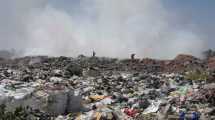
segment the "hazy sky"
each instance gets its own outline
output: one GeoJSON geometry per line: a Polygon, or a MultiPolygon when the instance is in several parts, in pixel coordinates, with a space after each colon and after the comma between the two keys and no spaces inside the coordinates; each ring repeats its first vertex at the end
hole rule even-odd
{"type": "Polygon", "coordinates": [[[79,54],[83,54],[90,55],[93,50],[97,51],[98,55],[102,56],[121,57],[127,57],[131,53],[137,53],[138,56],[143,57],[171,58],[180,53],[186,53],[200,56],[201,52],[202,51],[209,48],[214,48],[215,26],[214,22],[215,20],[215,0],[20,0],[0,0],[0,48],[3,49],[13,49],[12,48],[24,51],[25,55],[39,54],[52,55],[60,55],[75,56],[79,54]]]}
{"type": "Polygon", "coordinates": [[[215,48],[215,39],[214,41],[215,35],[215,14],[214,15],[215,7],[215,1],[213,0],[163,0],[165,5],[168,9],[173,10],[179,14],[186,17],[187,18],[185,22],[190,22],[194,24],[196,24],[197,28],[196,30],[200,32],[200,34],[204,34],[205,40],[210,42],[208,42],[209,47],[214,48],[215,48]]]}
{"type": "MultiPolygon", "coordinates": [[[[197,31],[202,32],[205,34],[206,40],[210,40],[211,42],[215,43],[215,40],[213,40],[215,32],[215,1],[213,0],[162,0],[163,5],[169,10],[175,12],[175,14],[183,16],[185,19],[182,21],[180,22],[188,23],[192,23],[197,25],[198,29],[197,31]]],[[[63,9],[67,11],[72,13],[73,11],[79,9],[77,8],[72,8],[74,7],[78,7],[80,0],[60,0],[62,1],[56,0],[49,0],[52,5],[61,9],[63,9]]],[[[209,44],[210,47],[215,48],[215,45],[211,44],[209,44]]]]}

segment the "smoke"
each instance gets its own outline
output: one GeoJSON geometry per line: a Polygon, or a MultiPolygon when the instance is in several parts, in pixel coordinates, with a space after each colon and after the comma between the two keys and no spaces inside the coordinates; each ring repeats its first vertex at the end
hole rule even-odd
{"type": "MultiPolygon", "coordinates": [[[[200,38],[202,38],[201,34],[197,34],[195,31],[195,24],[189,23],[183,23],[179,20],[183,20],[183,16],[178,16],[173,12],[164,7],[161,0],[80,0],[80,2],[73,6],[73,11],[68,11],[64,9],[56,7],[46,0],[24,0],[21,2],[14,2],[4,2],[7,4],[7,8],[1,8],[4,9],[13,9],[10,15],[3,15],[7,16],[4,22],[0,22],[0,25],[7,26],[3,24],[7,22],[8,28],[1,30],[7,34],[2,33],[0,39],[3,44],[0,47],[5,48],[15,48],[24,51],[24,55],[46,55],[59,56],[63,55],[68,56],[76,56],[79,54],[91,55],[92,51],[96,51],[97,55],[99,56],[122,57],[120,58],[129,57],[130,53],[135,53],[140,57],[166,58],[170,58],[174,57],[178,54],[183,53],[192,54],[199,57],[201,53],[206,47],[206,42],[200,38]]],[[[4,12],[0,12],[0,14],[7,14],[4,12]]]]}

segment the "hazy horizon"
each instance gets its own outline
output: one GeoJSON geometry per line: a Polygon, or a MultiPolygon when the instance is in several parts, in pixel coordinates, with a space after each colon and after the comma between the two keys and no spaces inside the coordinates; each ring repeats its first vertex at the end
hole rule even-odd
{"type": "Polygon", "coordinates": [[[135,53],[138,56],[142,57],[161,58],[166,59],[173,58],[178,54],[191,54],[200,58],[202,51],[210,48],[214,48],[214,35],[215,27],[214,23],[215,15],[212,13],[215,8],[215,2],[208,0],[203,1],[197,0],[127,0],[60,0],[24,0],[20,1],[16,0],[10,0],[4,1],[2,0],[0,6],[0,15],[1,19],[0,24],[1,25],[0,32],[0,49],[15,49],[19,51],[23,51],[24,55],[39,55],[62,56],[76,56],[80,54],[91,55],[94,50],[98,56],[117,57],[123,58],[128,57],[131,53],[135,53]]]}

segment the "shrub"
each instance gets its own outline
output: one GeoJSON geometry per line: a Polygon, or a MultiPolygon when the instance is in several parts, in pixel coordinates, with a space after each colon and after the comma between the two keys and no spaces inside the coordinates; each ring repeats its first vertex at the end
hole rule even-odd
{"type": "Polygon", "coordinates": [[[204,71],[194,70],[196,71],[188,71],[190,72],[186,73],[185,78],[189,80],[208,80],[209,76],[209,73],[204,71]]]}
{"type": "Polygon", "coordinates": [[[67,66],[66,69],[65,75],[68,77],[75,75],[77,76],[81,76],[83,71],[81,67],[79,65],[75,64],[71,64],[67,66]]]}
{"type": "Polygon", "coordinates": [[[24,108],[26,107],[21,107],[21,106],[14,109],[16,110],[12,111],[7,111],[6,109],[6,105],[2,104],[0,106],[0,120],[51,120],[51,117],[50,116],[39,111],[33,110],[30,108],[28,107],[24,108]]]}

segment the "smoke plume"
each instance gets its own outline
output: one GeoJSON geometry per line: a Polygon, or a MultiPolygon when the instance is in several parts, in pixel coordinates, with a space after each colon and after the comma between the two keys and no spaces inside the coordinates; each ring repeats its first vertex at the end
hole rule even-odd
{"type": "Polygon", "coordinates": [[[130,53],[135,53],[140,57],[166,58],[170,58],[174,57],[178,54],[183,53],[191,54],[199,56],[202,51],[206,49],[206,42],[202,38],[201,34],[197,34],[195,31],[196,24],[180,22],[183,20],[183,16],[178,15],[164,7],[161,0],[82,0],[74,2],[75,5],[71,5],[71,11],[56,7],[47,0],[24,0],[20,1],[16,0],[10,0],[2,2],[0,15],[2,20],[0,25],[3,26],[0,30],[0,40],[2,44],[0,46],[3,49],[13,48],[24,51],[24,55],[31,55],[72,56],[76,56],[79,54],[91,55],[92,51],[96,51],[97,55],[99,56],[122,57],[120,58],[129,57],[130,53]]]}

